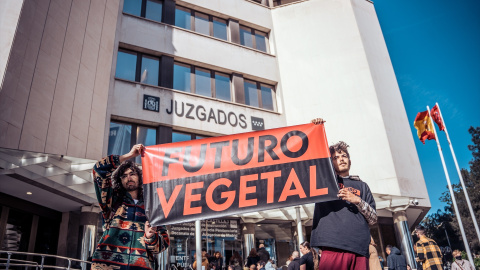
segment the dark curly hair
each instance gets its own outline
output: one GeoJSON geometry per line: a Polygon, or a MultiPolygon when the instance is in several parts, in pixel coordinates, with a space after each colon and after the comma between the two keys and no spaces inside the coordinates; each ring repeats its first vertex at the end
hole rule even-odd
{"type": "Polygon", "coordinates": [[[125,188],[122,183],[120,176],[122,176],[126,170],[130,169],[137,174],[139,182],[139,190],[138,197],[141,198],[143,197],[143,184],[142,169],[141,169],[133,162],[129,160],[127,160],[120,165],[113,174],[112,177],[112,182],[114,193],[119,197],[117,198],[122,198],[127,192],[125,188]]]}
{"type": "Polygon", "coordinates": [[[333,157],[336,152],[340,152],[341,151],[345,152],[348,158],[350,158],[350,156],[348,150],[349,145],[346,143],[342,141],[337,142],[339,143],[334,144],[329,147],[331,156],[333,157]]]}

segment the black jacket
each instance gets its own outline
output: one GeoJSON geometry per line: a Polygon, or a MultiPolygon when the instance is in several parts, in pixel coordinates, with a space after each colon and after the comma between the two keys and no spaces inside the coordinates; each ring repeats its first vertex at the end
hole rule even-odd
{"type": "MultiPolygon", "coordinates": [[[[334,200],[331,201],[316,203],[314,211],[313,224],[310,242],[311,246],[316,247],[327,247],[351,252],[369,258],[370,229],[368,223],[363,215],[354,204],[343,200],[334,200]]],[[[349,189],[357,195],[374,209],[376,209],[374,198],[368,186],[365,182],[356,180],[352,178],[346,178],[338,177],[339,184],[349,189]]]]}
{"type": "Polygon", "coordinates": [[[263,247],[261,249],[260,247],[257,251],[258,257],[259,255],[260,260],[264,261],[266,264],[270,258],[270,256],[267,250],[263,247]]]}
{"type": "Polygon", "coordinates": [[[258,256],[254,257],[249,257],[251,256],[247,257],[247,262],[246,267],[251,267],[249,266],[253,264],[256,265],[259,260],[260,260],[258,256]]]}
{"type": "Polygon", "coordinates": [[[209,262],[214,264],[216,266],[216,270],[221,270],[223,266],[223,259],[221,258],[216,258],[215,256],[211,256],[213,257],[210,257],[210,261],[209,262]]]}
{"type": "Polygon", "coordinates": [[[407,269],[407,265],[405,257],[403,256],[398,248],[394,247],[392,247],[390,255],[388,255],[387,260],[387,265],[389,270],[405,270],[407,269]]]}
{"type": "Polygon", "coordinates": [[[288,269],[286,270],[300,270],[300,258],[296,257],[298,258],[294,258],[293,261],[292,260],[288,266],[288,269]]]}

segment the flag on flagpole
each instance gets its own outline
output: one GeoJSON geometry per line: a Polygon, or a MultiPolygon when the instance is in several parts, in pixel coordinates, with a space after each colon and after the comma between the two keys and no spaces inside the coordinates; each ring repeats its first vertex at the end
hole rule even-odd
{"type": "Polygon", "coordinates": [[[435,105],[431,110],[431,116],[433,119],[433,120],[438,126],[441,132],[445,130],[445,128],[443,124],[443,119],[442,119],[440,114],[438,105],[435,105]]]}
{"type": "Polygon", "coordinates": [[[423,142],[421,143],[425,144],[425,140],[435,140],[435,133],[433,124],[429,116],[428,111],[423,111],[425,112],[419,112],[416,117],[414,122],[414,126],[417,130],[417,132],[419,139],[423,142]]]}

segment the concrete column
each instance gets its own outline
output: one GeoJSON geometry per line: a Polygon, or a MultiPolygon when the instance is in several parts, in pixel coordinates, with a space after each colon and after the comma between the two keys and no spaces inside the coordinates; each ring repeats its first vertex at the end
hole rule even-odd
{"type": "Polygon", "coordinates": [[[238,20],[229,19],[228,22],[229,27],[228,28],[229,32],[230,40],[232,43],[240,44],[241,43],[240,36],[240,25],[238,20]]]}
{"type": "Polygon", "coordinates": [[[160,270],[165,270],[169,269],[168,264],[169,252],[169,248],[166,249],[166,250],[158,254],[157,257],[158,263],[159,265],[157,269],[160,270]]]}
{"type": "Polygon", "coordinates": [[[235,102],[245,104],[244,84],[244,80],[243,75],[235,73],[232,74],[232,80],[235,100],[235,102]]]}
{"type": "Polygon", "coordinates": [[[255,224],[251,223],[246,223],[242,225],[242,231],[244,239],[244,249],[245,247],[244,255],[244,259],[248,257],[249,254],[251,249],[255,247],[255,224]]]}
{"type": "MultiPolygon", "coordinates": [[[[96,206],[92,205],[93,206],[84,206],[81,208],[80,221],[80,229],[82,233],[81,243],[80,258],[82,260],[88,260],[93,254],[95,250],[96,242],[95,236],[96,236],[97,227],[99,216],[100,208],[96,206]]],[[[81,265],[82,270],[87,270],[87,265],[83,263],[81,265]]]]}
{"type": "Polygon", "coordinates": [[[415,259],[415,255],[413,247],[413,243],[410,232],[408,226],[407,217],[405,211],[399,211],[394,213],[393,217],[394,223],[394,227],[397,243],[399,243],[402,253],[405,257],[409,265],[415,270],[416,264],[415,259]]]}
{"type": "Polygon", "coordinates": [[[169,56],[164,55],[161,57],[160,64],[160,86],[168,88],[173,88],[173,76],[174,62],[174,58],[169,56]]]}
{"type": "Polygon", "coordinates": [[[304,242],[304,238],[303,231],[304,231],[302,225],[301,218],[300,207],[298,206],[295,207],[296,211],[296,223],[297,227],[298,243],[298,247],[300,251],[300,244],[304,242]]]}
{"type": "Polygon", "coordinates": [[[195,270],[201,270],[202,268],[202,264],[201,266],[202,260],[202,256],[201,237],[201,222],[200,220],[196,220],[195,222],[196,248],[196,258],[197,266],[195,270]]]}
{"type": "Polygon", "coordinates": [[[164,0],[163,7],[163,22],[167,24],[174,25],[175,25],[175,6],[176,8],[175,1],[173,0],[164,0]]]}

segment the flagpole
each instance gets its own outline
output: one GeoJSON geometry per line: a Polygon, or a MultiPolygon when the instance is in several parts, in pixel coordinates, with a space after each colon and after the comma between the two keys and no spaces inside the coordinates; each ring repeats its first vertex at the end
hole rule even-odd
{"type": "Polygon", "coordinates": [[[480,232],[476,218],[472,208],[471,204],[466,187],[465,186],[463,178],[460,170],[458,164],[455,153],[454,154],[453,146],[450,140],[447,130],[446,125],[444,120],[439,106],[437,102],[436,105],[438,108],[441,120],[443,124],[445,133],[448,141],[453,158],[462,187],[464,192],[467,203],[477,235],[480,243],[480,232]]]}
{"type": "Polygon", "coordinates": [[[430,109],[428,105],[427,109],[430,119],[428,120],[432,121],[432,125],[435,136],[435,139],[443,167],[447,182],[453,205],[455,210],[455,214],[457,218],[462,236],[462,237],[464,244],[469,260],[472,265],[474,265],[473,257],[472,257],[463,226],[461,219],[456,201],[451,183],[446,166],[441,148],[438,138],[436,129],[434,124],[433,123],[433,119],[431,116],[430,109]]]}

